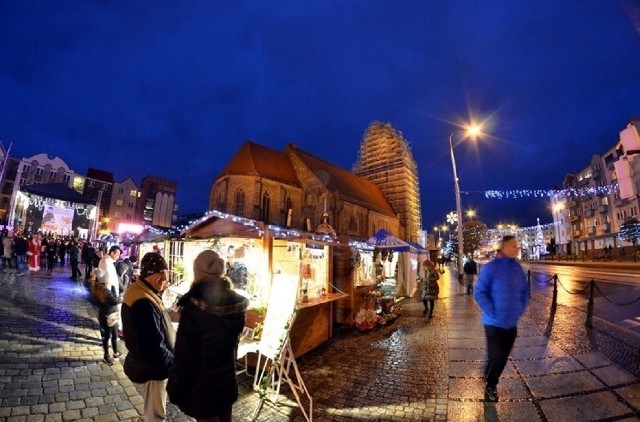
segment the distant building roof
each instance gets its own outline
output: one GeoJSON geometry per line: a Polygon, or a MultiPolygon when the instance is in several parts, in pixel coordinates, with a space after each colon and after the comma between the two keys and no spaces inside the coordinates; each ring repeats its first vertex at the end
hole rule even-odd
{"type": "Polygon", "coordinates": [[[87,173],[86,177],[89,178],[96,180],[107,182],[113,184],[114,182],[114,177],[113,173],[102,170],[89,167],[87,173]]]}
{"type": "Polygon", "coordinates": [[[326,187],[329,192],[338,192],[342,199],[389,216],[397,217],[397,214],[378,186],[348,171],[299,149],[295,146],[289,145],[286,150],[300,159],[315,175],[326,187]]]}
{"type": "Polygon", "coordinates": [[[269,179],[296,186],[301,186],[295,170],[289,158],[286,154],[258,144],[250,141],[246,141],[217,177],[218,178],[228,174],[238,175],[261,176],[269,179]]]}
{"type": "Polygon", "coordinates": [[[47,198],[51,198],[74,203],[95,205],[95,202],[74,190],[65,184],[61,183],[50,183],[46,184],[39,184],[25,185],[20,187],[21,191],[41,196],[47,198]]]}

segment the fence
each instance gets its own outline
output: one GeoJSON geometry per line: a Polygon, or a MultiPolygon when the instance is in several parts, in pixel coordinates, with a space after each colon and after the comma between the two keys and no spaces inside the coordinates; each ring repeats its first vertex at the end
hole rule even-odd
{"type": "Polygon", "coordinates": [[[572,291],[568,289],[561,283],[557,274],[555,274],[546,280],[540,280],[533,276],[531,271],[528,269],[527,276],[530,292],[532,278],[539,283],[550,283],[553,279],[553,290],[551,306],[551,312],[554,314],[557,308],[558,286],[559,286],[567,293],[571,295],[576,295],[584,293],[589,288],[589,293],[586,316],[585,326],[589,328],[593,328],[594,296],[594,292],[596,289],[604,299],[611,304],[617,306],[627,306],[632,305],[640,301],[640,296],[626,302],[616,302],[608,298],[592,278],[584,288],[572,291]]]}

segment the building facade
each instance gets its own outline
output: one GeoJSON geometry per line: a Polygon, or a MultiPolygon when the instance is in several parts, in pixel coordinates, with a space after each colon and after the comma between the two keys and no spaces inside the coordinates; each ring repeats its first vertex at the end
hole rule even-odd
{"type": "Polygon", "coordinates": [[[421,203],[417,165],[413,157],[408,143],[400,132],[394,129],[390,123],[373,122],[366,131],[360,146],[359,157],[353,168],[353,172],[358,176],[371,182],[380,188],[387,199],[399,215],[400,229],[399,238],[417,243],[420,239],[422,227],[421,216],[421,203]]]}
{"type": "MultiPolygon", "coordinates": [[[[588,164],[578,172],[567,174],[563,182],[564,194],[555,195],[551,199],[556,235],[556,242],[560,252],[570,255],[603,256],[606,247],[614,248],[624,254],[624,249],[631,249],[631,243],[621,239],[618,234],[620,226],[630,219],[637,218],[640,207],[638,194],[640,183],[640,160],[637,155],[628,155],[621,141],[619,140],[602,154],[594,154],[588,164]],[[624,185],[619,179],[621,174],[620,165],[629,162],[627,175],[630,180],[629,188],[622,196],[620,187],[624,185]]],[[[640,141],[636,127],[640,122],[639,118],[631,118],[627,127],[622,133],[629,130],[640,141]]]]}
{"type": "Polygon", "coordinates": [[[176,183],[153,175],[147,175],[142,179],[139,191],[140,192],[136,206],[137,212],[137,219],[144,224],[154,225],[161,227],[172,227],[177,207],[175,200],[177,185],[176,183]]]}
{"type": "Polygon", "coordinates": [[[108,218],[108,232],[119,233],[127,230],[122,230],[125,225],[141,224],[142,220],[139,218],[139,214],[137,210],[138,199],[141,195],[138,187],[131,177],[129,177],[121,182],[114,182],[113,191],[111,197],[111,202],[109,207],[110,211],[108,218]]]}
{"type": "Polygon", "coordinates": [[[365,239],[382,227],[396,235],[400,232],[397,215],[378,187],[368,181],[298,148],[290,143],[283,153],[247,140],[214,181],[210,193],[209,208],[285,227],[315,232],[326,216],[339,237],[365,239]]]}

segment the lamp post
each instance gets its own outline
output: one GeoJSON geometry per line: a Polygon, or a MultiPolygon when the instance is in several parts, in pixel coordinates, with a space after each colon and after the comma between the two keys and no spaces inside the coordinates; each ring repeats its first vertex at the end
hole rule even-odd
{"type": "Polygon", "coordinates": [[[460,191],[453,145],[453,139],[454,135],[464,134],[467,137],[475,138],[481,131],[481,127],[476,125],[471,125],[462,131],[455,131],[450,134],[449,138],[451,162],[453,173],[456,206],[457,222],[458,246],[458,258],[457,262],[458,276],[458,280],[462,283],[463,275],[463,247],[464,243],[463,236],[462,215],[460,191]]]}

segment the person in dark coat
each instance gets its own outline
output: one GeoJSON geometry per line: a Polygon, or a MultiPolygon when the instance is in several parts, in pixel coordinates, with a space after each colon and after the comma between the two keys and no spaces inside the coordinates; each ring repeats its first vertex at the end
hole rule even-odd
{"type": "Polygon", "coordinates": [[[167,389],[171,402],[175,404],[186,414],[200,421],[213,420],[224,422],[232,422],[232,406],[238,397],[238,391],[235,368],[236,352],[239,336],[244,327],[246,310],[250,301],[232,290],[231,280],[222,276],[225,268],[224,262],[215,252],[208,250],[200,253],[194,262],[194,282],[191,288],[177,303],[181,310],[175,350],[174,368],[169,378],[167,389]]]}
{"type": "Polygon", "coordinates": [[[114,288],[108,289],[105,282],[106,281],[102,269],[95,269],[95,282],[92,287],[92,293],[93,303],[98,307],[98,319],[104,353],[104,357],[103,361],[108,365],[113,365],[115,359],[122,356],[118,349],[118,307],[119,301],[114,288]],[[113,359],[109,353],[109,340],[113,349],[113,359]]]}
{"type": "Polygon", "coordinates": [[[422,299],[424,308],[423,312],[423,316],[428,315],[428,320],[432,319],[435,306],[435,301],[438,297],[439,293],[439,283],[438,285],[439,275],[434,263],[426,259],[423,263],[425,270],[423,281],[423,290],[422,299]]]}
{"type": "Polygon", "coordinates": [[[78,267],[79,261],[80,250],[75,240],[71,240],[69,244],[68,249],[69,258],[71,266],[72,272],[71,279],[75,281],[79,279],[81,274],[78,267]]]}
{"type": "Polygon", "coordinates": [[[125,291],[121,311],[125,344],[128,350],[124,365],[124,372],[132,382],[140,384],[144,403],[144,414],[146,422],[166,420],[166,406],[167,396],[166,385],[169,374],[173,367],[174,355],[175,333],[172,322],[162,301],[161,295],[168,283],[168,265],[160,254],[149,252],[142,258],[140,277],[125,291]]]}
{"type": "Polygon", "coordinates": [[[463,268],[464,274],[466,281],[466,294],[473,294],[473,286],[478,272],[477,268],[477,264],[470,255],[465,261],[463,268]]]}
{"type": "Polygon", "coordinates": [[[92,244],[87,240],[83,245],[81,251],[81,259],[85,266],[85,279],[88,279],[94,267],[95,254],[95,250],[92,244]]]}

